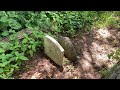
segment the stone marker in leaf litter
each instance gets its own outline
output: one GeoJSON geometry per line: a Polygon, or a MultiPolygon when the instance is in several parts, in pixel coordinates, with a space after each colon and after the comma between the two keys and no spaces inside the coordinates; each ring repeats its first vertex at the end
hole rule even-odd
{"type": "Polygon", "coordinates": [[[51,58],[54,62],[60,66],[64,65],[63,64],[64,53],[64,49],[62,47],[55,39],[50,36],[46,35],[44,38],[44,51],[47,56],[51,58]]]}

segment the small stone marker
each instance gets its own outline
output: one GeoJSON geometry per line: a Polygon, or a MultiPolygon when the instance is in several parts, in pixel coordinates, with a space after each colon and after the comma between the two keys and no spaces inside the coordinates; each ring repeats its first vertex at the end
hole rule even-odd
{"type": "Polygon", "coordinates": [[[58,36],[58,41],[62,47],[63,47],[65,51],[65,55],[68,59],[72,61],[75,61],[80,58],[78,57],[75,50],[71,41],[68,37],[58,36]]]}
{"type": "Polygon", "coordinates": [[[60,44],[53,38],[50,36],[46,35],[44,38],[44,50],[45,54],[49,57],[57,64],[61,66],[63,65],[64,51],[64,50],[60,44]]]}

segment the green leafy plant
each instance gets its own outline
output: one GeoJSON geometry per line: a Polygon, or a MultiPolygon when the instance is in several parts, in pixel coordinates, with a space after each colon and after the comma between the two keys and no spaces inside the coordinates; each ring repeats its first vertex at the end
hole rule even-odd
{"type": "Polygon", "coordinates": [[[108,54],[108,57],[113,59],[120,60],[120,48],[118,48],[115,52],[108,54]]]}
{"type": "Polygon", "coordinates": [[[32,57],[36,51],[37,47],[41,47],[42,43],[40,43],[42,39],[43,41],[44,34],[34,30],[32,34],[29,37],[28,35],[24,33],[24,37],[23,40],[20,40],[13,37],[10,38],[11,41],[7,42],[0,42],[0,78],[5,78],[3,79],[10,78],[11,75],[13,74],[14,70],[19,69],[20,64],[21,66],[22,61],[27,60],[29,60],[29,56],[31,56],[32,57]]]}

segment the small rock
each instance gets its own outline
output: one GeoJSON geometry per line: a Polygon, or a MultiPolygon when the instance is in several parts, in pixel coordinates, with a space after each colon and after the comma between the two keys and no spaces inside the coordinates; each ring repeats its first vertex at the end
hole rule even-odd
{"type": "Polygon", "coordinates": [[[36,77],[34,76],[32,76],[31,79],[36,79],[36,77]]]}
{"type": "Polygon", "coordinates": [[[80,56],[77,56],[78,61],[80,58],[80,56]]]}

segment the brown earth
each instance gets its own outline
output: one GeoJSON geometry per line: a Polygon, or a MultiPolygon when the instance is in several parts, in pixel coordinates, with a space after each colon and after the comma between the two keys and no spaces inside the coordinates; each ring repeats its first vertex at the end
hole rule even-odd
{"type": "Polygon", "coordinates": [[[75,62],[71,62],[65,58],[63,68],[62,68],[58,66],[43,53],[43,51],[39,51],[31,60],[23,62],[23,63],[20,70],[15,72],[13,76],[14,78],[19,79],[100,79],[102,76],[100,72],[103,68],[108,68],[113,67],[113,65],[117,63],[117,61],[112,59],[110,59],[106,56],[110,53],[114,51],[119,47],[120,47],[119,40],[119,31],[115,29],[101,29],[97,30],[94,30],[87,34],[82,35],[78,33],[74,38],[71,38],[72,41],[77,52],[77,55],[80,56],[80,59],[75,62]]]}

